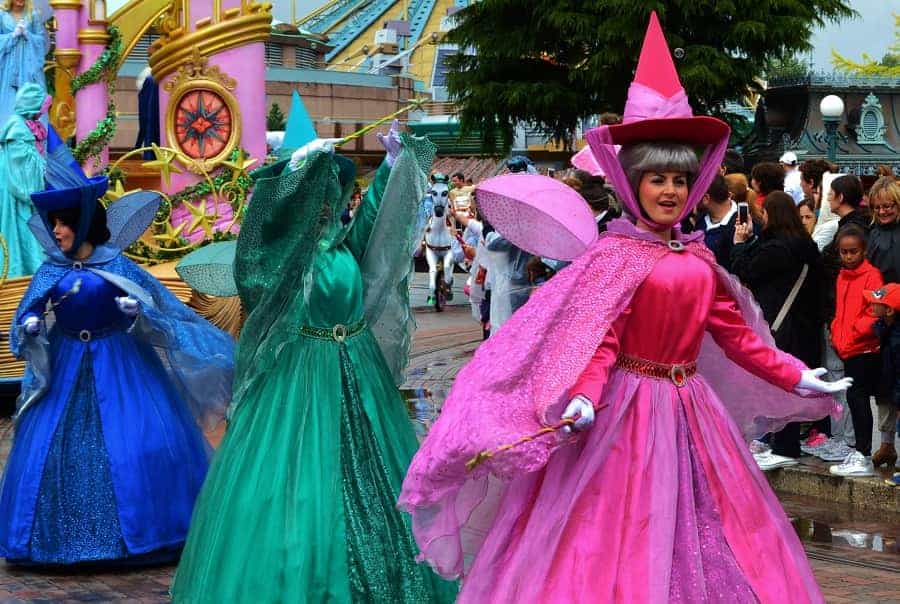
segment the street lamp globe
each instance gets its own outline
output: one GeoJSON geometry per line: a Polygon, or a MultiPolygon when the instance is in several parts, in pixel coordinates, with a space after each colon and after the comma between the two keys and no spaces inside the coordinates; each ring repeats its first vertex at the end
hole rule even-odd
{"type": "Polygon", "coordinates": [[[827,95],[820,101],[820,110],[823,118],[828,119],[835,120],[840,118],[844,111],[844,104],[841,98],[836,95],[827,95]]]}

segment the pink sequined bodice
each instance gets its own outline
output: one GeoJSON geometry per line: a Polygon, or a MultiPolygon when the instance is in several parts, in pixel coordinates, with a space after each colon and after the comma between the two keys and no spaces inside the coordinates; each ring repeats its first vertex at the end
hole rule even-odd
{"type": "Polygon", "coordinates": [[[710,266],[692,253],[667,253],[659,260],[645,281],[639,286],[628,308],[616,324],[620,345],[620,353],[661,363],[674,364],[691,362],[697,359],[716,292],[716,278],[710,266]]]}
{"type": "Polygon", "coordinates": [[[770,347],[746,324],[736,301],[709,264],[692,253],[669,251],[657,260],[650,272],[637,288],[630,302],[613,323],[585,369],[570,390],[571,395],[580,394],[597,403],[613,366],[620,355],[668,365],[692,363],[698,359],[705,334],[709,333],[730,360],[769,383],[789,392],[798,382],[801,375],[798,368],[785,362],[776,349],[770,347]]]}

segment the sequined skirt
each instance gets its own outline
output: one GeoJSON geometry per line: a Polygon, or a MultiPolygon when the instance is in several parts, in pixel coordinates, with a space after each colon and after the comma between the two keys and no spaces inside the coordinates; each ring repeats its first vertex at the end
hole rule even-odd
{"type": "Polygon", "coordinates": [[[58,335],[51,338],[54,371],[49,392],[21,416],[16,425],[13,444],[0,485],[0,555],[15,563],[50,565],[94,564],[131,565],[175,558],[184,541],[194,501],[207,469],[206,444],[188,409],[169,382],[155,352],[121,332],[88,343],[58,335]]]}
{"type": "Polygon", "coordinates": [[[406,409],[374,338],[366,327],[352,324],[336,329],[306,329],[282,351],[274,373],[257,380],[235,412],[197,504],[188,540],[171,590],[174,602],[383,602],[390,603],[453,602],[456,585],[442,581],[426,567],[415,562],[416,550],[406,515],[399,512],[395,504],[404,473],[417,444],[406,409]]]}

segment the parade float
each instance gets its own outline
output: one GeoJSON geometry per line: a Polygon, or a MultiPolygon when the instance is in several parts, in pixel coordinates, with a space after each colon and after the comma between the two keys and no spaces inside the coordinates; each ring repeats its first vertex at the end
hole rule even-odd
{"type": "MultiPolygon", "coordinates": [[[[88,175],[106,173],[111,183],[103,202],[110,206],[126,193],[141,188],[160,191],[163,201],[151,228],[125,253],[160,279],[178,297],[215,324],[235,334],[242,320],[238,299],[213,298],[192,292],[177,276],[173,268],[178,259],[207,242],[235,237],[250,194],[250,170],[264,162],[266,151],[264,43],[270,35],[271,5],[247,0],[130,0],[114,7],[101,0],[49,0],[54,19],[47,22],[50,52],[45,70],[53,102],[49,114],[51,124],[70,145],[73,154],[88,175]],[[121,64],[151,25],[160,35],[150,50],[150,68],[158,89],[160,141],[110,159],[109,146],[119,122],[113,88],[121,64]]],[[[8,277],[9,253],[6,244],[0,240],[0,323],[6,328],[31,279],[27,276],[15,278],[8,277]]],[[[16,382],[24,368],[3,345],[0,349],[0,381],[16,382]]]]}

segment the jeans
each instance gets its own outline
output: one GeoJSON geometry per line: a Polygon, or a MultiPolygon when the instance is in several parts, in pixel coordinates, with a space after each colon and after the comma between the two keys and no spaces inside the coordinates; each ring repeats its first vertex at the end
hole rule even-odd
{"type": "MultiPolygon", "coordinates": [[[[855,441],[855,437],[847,400],[846,392],[835,393],[834,398],[840,403],[843,409],[843,414],[839,419],[831,418],[830,422],[831,436],[852,445],[855,441]]],[[[830,329],[826,327],[824,331],[824,355],[823,364],[827,371],[823,379],[829,382],[839,380],[845,376],[844,365],[834,349],[831,340],[830,329]]],[[[821,432],[828,432],[820,429],[821,432]]]]}

